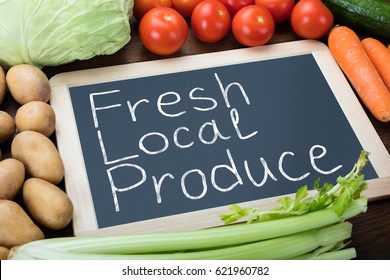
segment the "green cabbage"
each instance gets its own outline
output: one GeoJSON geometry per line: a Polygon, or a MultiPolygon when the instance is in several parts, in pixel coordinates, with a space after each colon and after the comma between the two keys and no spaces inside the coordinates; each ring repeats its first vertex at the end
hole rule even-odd
{"type": "Polygon", "coordinates": [[[115,53],[130,41],[130,28],[129,19],[132,13],[133,0],[0,0],[0,65],[7,68],[17,64],[27,63],[38,67],[59,65],[78,60],[84,60],[99,55],[107,55],[115,53]]]}

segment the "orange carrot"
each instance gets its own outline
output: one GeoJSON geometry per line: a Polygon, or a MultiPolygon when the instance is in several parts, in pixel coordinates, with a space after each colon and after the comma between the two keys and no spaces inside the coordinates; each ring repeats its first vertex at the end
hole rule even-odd
{"type": "Polygon", "coordinates": [[[390,121],[390,93],[378,73],[375,67],[366,53],[362,44],[359,38],[355,32],[349,28],[344,26],[337,26],[331,30],[328,39],[328,45],[331,52],[336,61],[339,65],[362,101],[372,114],[376,118],[382,122],[386,122],[390,121]]]}
{"type": "Polygon", "coordinates": [[[390,53],[388,49],[379,40],[372,38],[366,38],[362,40],[363,46],[367,54],[371,60],[389,91],[390,89],[390,53]]]}

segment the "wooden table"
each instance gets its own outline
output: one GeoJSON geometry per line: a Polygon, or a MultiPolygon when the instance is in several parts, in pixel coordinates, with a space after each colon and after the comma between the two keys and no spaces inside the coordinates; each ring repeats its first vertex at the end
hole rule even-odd
{"type": "MultiPolygon", "coordinates": [[[[390,198],[374,201],[370,201],[367,213],[362,214],[352,219],[353,227],[353,234],[350,246],[356,247],[358,259],[390,259],[390,198]]],[[[46,74],[50,78],[56,74],[63,72],[137,62],[160,59],[165,59],[152,54],[143,47],[139,39],[137,32],[137,21],[131,20],[132,32],[132,37],[131,42],[115,54],[110,56],[102,56],[84,61],[79,61],[56,67],[47,67],[43,69],[46,74]]],[[[234,39],[231,33],[226,38],[219,42],[210,44],[202,43],[195,38],[190,31],[188,39],[182,50],[173,56],[174,57],[242,48],[234,39]]],[[[292,32],[288,23],[277,27],[275,34],[269,44],[279,43],[288,41],[301,40],[292,32]]],[[[368,114],[373,124],[388,151],[390,152],[390,127],[388,123],[382,123],[373,118],[368,114]]],[[[8,112],[14,116],[18,106],[8,93],[4,101],[0,106],[0,109],[8,112]]],[[[53,231],[45,230],[46,237],[70,236],[73,234],[71,225],[61,231],[53,231]]],[[[0,147],[4,158],[10,157],[10,142],[4,144],[0,147]]],[[[373,35],[361,33],[362,38],[373,35]]],[[[386,45],[390,43],[390,40],[382,40],[386,45]]],[[[326,44],[326,37],[322,41],[326,44]]]]}

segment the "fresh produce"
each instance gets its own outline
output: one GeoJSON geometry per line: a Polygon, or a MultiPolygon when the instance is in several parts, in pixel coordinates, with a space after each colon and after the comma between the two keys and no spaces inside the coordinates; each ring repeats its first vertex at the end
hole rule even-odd
{"type": "Polygon", "coordinates": [[[309,39],[318,39],[326,35],[332,27],[334,23],[334,18],[332,12],[323,4],[321,0],[300,0],[294,7],[291,16],[291,24],[292,28],[296,34],[302,38],[309,39]]]}
{"type": "Polygon", "coordinates": [[[204,0],[172,0],[172,4],[173,8],[179,12],[184,18],[190,18],[194,9],[196,6],[198,4],[204,0]]]}
{"type": "MultiPolygon", "coordinates": [[[[281,207],[262,212],[256,209],[243,209],[237,205],[231,206],[232,212],[221,216],[227,225],[247,218],[249,224],[240,224],[196,231],[160,234],[162,233],[110,237],[78,238],[74,237],[32,241],[45,238],[37,225],[41,225],[50,229],[60,229],[69,224],[73,215],[73,205],[65,193],[55,185],[63,179],[64,167],[55,146],[48,137],[53,133],[55,120],[54,113],[48,103],[51,93],[39,88],[47,88],[48,81],[39,69],[43,65],[63,64],[62,57],[70,58],[69,62],[77,58],[74,50],[66,51],[60,47],[68,47],[86,42],[91,45],[91,40],[99,40],[99,31],[93,31],[97,36],[91,39],[86,35],[76,43],[65,41],[58,43],[59,38],[45,25],[42,32],[48,34],[45,38],[39,33],[33,37],[28,31],[23,41],[32,41],[31,46],[36,46],[36,39],[40,40],[42,47],[38,50],[23,53],[23,64],[15,66],[3,61],[1,53],[4,44],[0,42],[0,62],[9,69],[6,80],[4,71],[0,68],[0,104],[4,96],[7,83],[12,95],[22,106],[16,114],[12,135],[7,138],[7,142],[15,133],[15,124],[18,132],[11,146],[13,159],[3,160],[0,164],[0,213],[11,213],[7,209],[16,210],[5,223],[10,214],[0,217],[0,260],[2,247],[7,255],[9,247],[23,245],[12,250],[12,258],[43,258],[56,259],[65,258],[108,259],[112,258],[147,259],[157,259],[268,258],[316,259],[331,258],[349,259],[357,256],[353,248],[344,249],[344,241],[351,237],[352,225],[344,221],[367,210],[367,200],[359,194],[365,187],[364,177],[359,173],[363,164],[357,164],[351,173],[339,179],[336,185],[325,185],[321,188],[315,183],[318,193],[314,198],[307,198],[307,188],[298,189],[295,199],[281,198],[281,207]],[[22,189],[25,211],[10,202],[22,189]],[[49,60],[56,63],[28,65],[32,60],[49,60]],[[58,42],[43,45],[42,40],[53,40],[58,42]],[[24,237],[27,232],[34,232],[33,237],[24,237]],[[13,215],[21,216],[21,225],[13,215]],[[36,177],[24,181],[26,175],[36,177]]],[[[254,46],[266,44],[274,34],[275,27],[289,12],[280,7],[273,13],[270,3],[296,2],[280,0],[266,0],[246,1],[234,1],[235,5],[245,2],[235,13],[236,28],[231,31],[240,44],[254,46]],[[251,38],[252,33],[245,33],[244,28],[249,27],[252,32],[261,23],[264,33],[258,32],[262,37],[251,38]],[[249,13],[244,15],[245,10],[258,10],[255,6],[262,8],[264,14],[256,14],[256,18],[251,18],[249,13]],[[271,15],[272,22],[265,14],[264,9],[271,15]]],[[[195,9],[183,0],[172,0],[171,4],[181,15],[176,23],[171,22],[177,15],[165,14],[156,24],[157,13],[149,18],[147,27],[141,30],[145,17],[140,20],[140,37],[146,48],[159,55],[171,55],[182,48],[187,38],[188,26],[182,19],[186,13],[178,9],[178,1],[189,15],[195,9]],[[176,37],[161,41],[150,35],[156,31],[160,34],[172,34],[176,27],[176,37]]],[[[123,14],[119,17],[117,11],[111,14],[108,9],[103,9],[108,23],[114,18],[122,18],[114,23],[118,30],[116,39],[131,38],[120,34],[124,27],[118,28],[120,23],[128,25],[127,8],[119,7],[123,14]]],[[[81,32],[81,27],[94,29],[99,26],[100,18],[96,15],[87,18],[97,24],[85,25],[85,11],[79,9],[80,20],[73,29],[81,32]]],[[[78,19],[69,7],[60,1],[63,7],[56,12],[60,17],[63,11],[70,12],[62,17],[63,23],[66,18],[78,19]]],[[[92,48],[102,48],[114,31],[110,30],[110,34],[105,35],[99,45],[92,44],[92,48]]],[[[208,42],[220,40],[229,32],[230,25],[221,35],[208,42]]],[[[21,54],[7,48],[11,58],[21,54]]],[[[195,36],[198,20],[193,17],[195,23],[191,23],[195,36]]],[[[41,3],[57,6],[57,2],[45,0],[41,3]]],[[[313,25],[317,32],[324,32],[321,25],[313,25]]],[[[216,35],[208,29],[203,31],[204,35],[216,35]]],[[[114,5],[111,1],[105,0],[105,7],[114,5]]],[[[84,46],[79,45],[77,51],[83,54],[84,46]]],[[[32,24],[37,23],[35,13],[31,18],[32,24]]],[[[147,12],[162,11],[161,6],[147,12]]],[[[0,10],[10,3],[0,3],[0,10]]],[[[0,119],[0,132],[5,122],[0,119]]],[[[48,13],[44,20],[52,18],[52,14],[48,13]]],[[[89,1],[93,10],[96,1],[89,1]]],[[[54,24],[53,28],[65,29],[54,24]]],[[[23,5],[34,6],[35,2],[23,5]]],[[[0,36],[4,25],[2,20],[0,36]]],[[[91,56],[97,55],[93,49],[91,56]]],[[[4,20],[10,20],[8,14],[4,20]]],[[[114,44],[118,48],[117,40],[114,44]]]]}
{"type": "Polygon", "coordinates": [[[3,247],[10,248],[24,244],[35,240],[39,240],[44,238],[44,234],[35,224],[19,204],[13,201],[9,200],[0,199],[0,246],[3,247]]]}
{"type": "Polygon", "coordinates": [[[170,55],[179,51],[186,42],[188,34],[188,26],[186,20],[177,11],[172,8],[162,7],[157,7],[146,13],[142,19],[139,26],[139,36],[144,46],[153,53],[159,55],[170,55]]]}
{"type": "Polygon", "coordinates": [[[269,10],[273,17],[275,24],[280,24],[286,21],[290,18],[292,11],[295,5],[295,0],[255,0],[255,4],[257,5],[261,5],[265,7],[269,10]]]}
{"type": "Polygon", "coordinates": [[[0,28],[0,64],[7,68],[19,64],[31,64],[38,67],[60,65],[76,60],[84,60],[99,55],[113,54],[130,41],[130,29],[129,18],[132,12],[133,0],[82,0],[78,1],[56,0],[29,1],[21,0],[9,0],[0,2],[1,23],[0,28]]]}
{"type": "Polygon", "coordinates": [[[37,101],[48,102],[51,96],[51,90],[48,78],[40,69],[32,65],[26,64],[21,64],[13,66],[9,69],[6,75],[6,81],[9,89],[13,97],[19,104],[23,105],[29,102],[33,101],[37,101]]]}
{"type": "Polygon", "coordinates": [[[68,225],[72,219],[73,215],[73,205],[66,193],[56,186],[44,180],[36,178],[30,178],[23,184],[23,200],[28,211],[31,215],[39,224],[51,229],[61,229],[68,225]]]}
{"type": "Polygon", "coordinates": [[[30,131],[24,131],[17,134],[12,141],[11,148],[12,157],[22,162],[25,166],[26,172],[29,176],[42,179],[54,184],[58,184],[63,179],[64,173],[64,166],[61,158],[53,142],[47,137],[38,132],[30,131]]]}
{"type": "Polygon", "coordinates": [[[231,17],[227,8],[222,3],[217,0],[204,0],[195,7],[192,14],[191,19],[191,25],[193,33],[198,39],[204,42],[211,43],[219,41],[225,37],[230,30],[231,26],[231,17]]]}
{"type": "Polygon", "coordinates": [[[173,5],[172,0],[135,0],[134,2],[133,9],[133,13],[135,18],[139,21],[140,21],[145,14],[150,10],[156,7],[167,7],[171,8],[173,5]]]}
{"type": "Polygon", "coordinates": [[[233,212],[221,216],[226,223],[234,222],[250,213],[256,213],[256,219],[251,219],[251,223],[244,223],[190,231],[92,237],[73,237],[55,238],[32,242],[12,249],[10,253],[10,259],[146,259],[174,260],[181,259],[260,259],[319,258],[324,254],[329,258],[349,259],[354,257],[356,253],[353,248],[342,250],[342,243],[351,236],[352,228],[350,223],[344,221],[367,210],[367,199],[361,196],[361,192],[366,189],[367,185],[361,172],[368,160],[368,153],[363,150],[350,173],[343,177],[339,177],[336,186],[328,183],[319,188],[317,180],[316,188],[319,193],[312,198],[307,198],[307,188],[303,187],[298,190],[295,199],[287,198],[281,199],[282,209],[277,217],[273,216],[273,210],[269,211],[266,216],[253,210],[242,209],[236,205],[232,206],[233,212]]]}
{"type": "Polygon", "coordinates": [[[372,38],[366,38],[362,40],[363,46],[367,54],[371,60],[389,91],[390,91],[390,53],[386,47],[379,40],[372,38]]]}
{"type": "Polygon", "coordinates": [[[222,3],[227,7],[232,18],[241,8],[242,8],[249,5],[253,5],[254,4],[254,0],[218,0],[222,3]]]}
{"type": "Polygon", "coordinates": [[[374,117],[383,122],[388,122],[390,119],[390,95],[389,91],[382,80],[373,64],[365,51],[363,46],[359,38],[355,32],[346,26],[339,26],[332,29],[328,38],[328,46],[333,56],[345,74],[356,91],[361,100],[373,115],[374,117]]]}
{"type": "MultiPolygon", "coordinates": [[[[85,259],[116,260],[226,260],[272,259],[287,259],[300,257],[318,248],[334,248],[339,243],[351,236],[351,224],[344,222],[297,233],[249,243],[241,243],[237,245],[229,245],[219,248],[202,234],[202,241],[205,247],[200,250],[186,251],[187,245],[192,248],[191,243],[196,243],[198,239],[196,236],[197,232],[191,232],[195,238],[187,237],[185,232],[183,237],[179,235],[184,241],[180,242],[182,250],[170,251],[172,247],[180,247],[175,245],[176,239],[169,238],[170,248],[166,249],[168,239],[162,234],[153,236],[149,235],[144,236],[151,239],[153,252],[146,254],[141,249],[140,253],[130,253],[133,251],[130,246],[134,244],[138,248],[132,240],[133,236],[105,237],[93,238],[73,238],[73,240],[63,239],[50,239],[40,242],[34,242],[12,249],[9,255],[9,259],[26,259],[57,260],[72,259],[81,260],[85,259]],[[107,246],[111,247],[109,252],[107,246]]],[[[219,233],[219,239],[240,238],[235,234],[223,233],[219,233]]],[[[151,247],[146,244],[145,240],[139,240],[139,236],[134,236],[136,240],[141,242],[146,248],[151,247]]],[[[236,234],[246,234],[243,230],[236,234]]],[[[211,235],[214,241],[216,236],[211,235]]],[[[210,234],[206,230],[205,234],[210,234]]],[[[350,252],[347,257],[351,257],[350,252]]],[[[355,252],[352,257],[356,256],[355,252]]]]}
{"type": "Polygon", "coordinates": [[[357,0],[323,0],[322,2],[331,10],[336,19],[337,23],[345,25],[353,29],[355,28],[375,34],[386,38],[390,38],[390,2],[387,0],[363,0],[365,1],[357,0]]]}
{"type": "Polygon", "coordinates": [[[15,124],[14,120],[8,113],[4,111],[0,111],[0,144],[4,143],[9,140],[11,139],[15,132],[15,124]]]}
{"type": "Polygon", "coordinates": [[[42,226],[49,229],[56,230],[68,225],[73,217],[73,205],[66,193],[60,188],[54,184],[62,180],[64,173],[64,167],[59,154],[53,142],[48,138],[53,132],[55,124],[55,117],[54,112],[50,105],[40,99],[46,100],[50,98],[51,92],[47,77],[40,69],[32,65],[23,64],[11,67],[4,78],[4,84],[7,76],[12,92],[10,97],[23,96],[23,100],[33,99],[18,108],[15,115],[15,120],[7,113],[0,110],[0,139],[8,139],[11,143],[11,156],[0,162],[0,259],[6,258],[9,249],[14,246],[18,246],[30,241],[44,238],[42,230],[38,227],[42,226]],[[42,177],[53,182],[50,183],[34,176],[42,177]]]}
{"type": "Polygon", "coordinates": [[[0,246],[0,260],[7,260],[10,250],[8,248],[0,246]]]}
{"type": "Polygon", "coordinates": [[[24,164],[17,160],[12,158],[8,158],[0,161],[0,199],[4,199],[13,200],[16,196],[22,187],[25,177],[25,169],[24,164]]]}
{"type": "Polygon", "coordinates": [[[277,201],[282,205],[269,210],[261,211],[255,208],[249,208],[243,209],[237,205],[231,205],[231,213],[221,215],[221,218],[227,225],[243,218],[247,218],[247,223],[255,223],[282,219],[288,217],[305,215],[309,213],[316,212],[323,209],[330,209],[340,216],[344,215],[350,211],[345,208],[352,202],[356,202],[362,198],[361,193],[368,188],[361,171],[368,161],[369,152],[362,151],[356,163],[348,174],[343,177],[339,177],[336,184],[324,183],[322,187],[318,178],[314,183],[313,188],[317,191],[316,195],[308,197],[308,186],[303,186],[296,191],[295,200],[288,196],[282,198],[277,201]]]}
{"type": "Polygon", "coordinates": [[[17,111],[15,117],[15,121],[16,127],[19,132],[24,131],[30,130],[38,132],[48,137],[49,137],[54,133],[56,117],[55,119],[55,113],[52,107],[48,104],[44,102],[40,101],[31,101],[20,107],[17,111]]]}
{"type": "Polygon", "coordinates": [[[271,39],[273,35],[275,30],[275,26],[273,18],[270,12],[264,7],[257,5],[249,5],[239,10],[234,17],[232,23],[232,32],[236,40],[241,44],[247,46],[260,46],[265,44],[271,39]]]}
{"type": "Polygon", "coordinates": [[[0,105],[4,99],[5,94],[6,90],[6,84],[5,75],[4,71],[0,65],[0,105]]]}
{"type": "Polygon", "coordinates": [[[304,254],[294,258],[291,258],[291,260],[346,260],[355,258],[357,254],[356,255],[356,250],[353,248],[342,248],[343,244],[339,250],[337,247],[332,249],[334,250],[329,252],[329,247],[327,246],[322,247],[307,254],[304,254]]]}

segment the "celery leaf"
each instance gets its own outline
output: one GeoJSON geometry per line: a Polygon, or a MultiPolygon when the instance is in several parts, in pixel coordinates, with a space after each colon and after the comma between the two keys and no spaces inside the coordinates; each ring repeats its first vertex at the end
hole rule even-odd
{"type": "Polygon", "coordinates": [[[337,215],[341,216],[344,212],[345,208],[353,201],[360,198],[362,192],[367,188],[367,184],[364,179],[364,175],[360,173],[363,168],[368,162],[369,153],[366,151],[362,151],[356,163],[351,171],[347,175],[338,177],[336,181],[336,185],[329,183],[325,183],[321,186],[320,178],[314,181],[313,188],[316,192],[315,196],[308,197],[308,188],[306,185],[299,188],[296,193],[294,199],[290,196],[281,197],[276,201],[281,205],[265,211],[254,208],[242,208],[237,205],[233,205],[229,208],[232,212],[220,215],[221,219],[226,225],[240,220],[246,218],[248,223],[260,222],[279,219],[291,216],[303,215],[307,213],[321,210],[330,207],[334,210],[337,215]]]}

